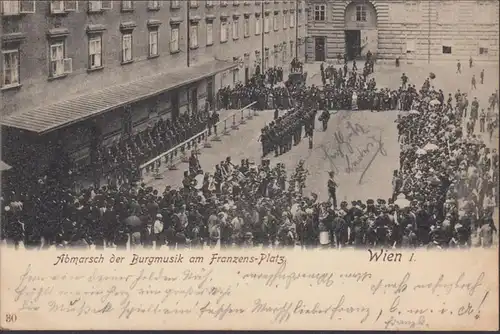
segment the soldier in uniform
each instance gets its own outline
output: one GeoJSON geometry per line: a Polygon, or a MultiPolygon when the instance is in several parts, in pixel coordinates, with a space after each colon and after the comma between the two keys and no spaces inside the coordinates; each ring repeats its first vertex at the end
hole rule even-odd
{"type": "Polygon", "coordinates": [[[329,171],[329,176],[328,185],[327,183],[329,197],[328,201],[331,201],[334,208],[335,210],[337,206],[337,201],[336,194],[337,184],[335,181],[334,177],[334,173],[332,170],[330,173],[329,171]]]}
{"type": "Polygon", "coordinates": [[[481,133],[485,132],[485,128],[486,114],[483,107],[479,119],[480,127],[480,131],[481,133]]]}

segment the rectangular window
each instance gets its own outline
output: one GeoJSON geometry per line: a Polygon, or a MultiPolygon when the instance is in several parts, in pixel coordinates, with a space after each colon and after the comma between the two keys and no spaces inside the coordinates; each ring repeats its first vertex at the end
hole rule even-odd
{"type": "Polygon", "coordinates": [[[198,0],[190,0],[190,1],[189,3],[190,7],[194,8],[198,7],[198,0]]]}
{"type": "Polygon", "coordinates": [[[0,10],[2,15],[6,16],[17,15],[27,13],[35,13],[35,0],[5,0],[0,2],[0,10]]]}
{"type": "Polygon", "coordinates": [[[290,55],[293,57],[292,55],[294,55],[294,42],[292,41],[290,41],[290,55]]]}
{"type": "Polygon", "coordinates": [[[211,21],[206,23],[206,41],[207,45],[213,45],[213,22],[211,21]]]}
{"type": "Polygon", "coordinates": [[[293,12],[291,13],[290,14],[290,26],[291,28],[295,27],[295,13],[293,12]]]}
{"type": "Polygon", "coordinates": [[[132,34],[130,33],[126,33],[122,35],[122,62],[128,62],[132,61],[133,57],[132,52],[132,34]]]}
{"type": "Polygon", "coordinates": [[[260,35],[261,34],[261,30],[262,24],[261,18],[259,15],[257,18],[256,16],[255,25],[255,33],[256,35],[260,35]]]}
{"type": "Polygon", "coordinates": [[[244,20],[244,36],[245,38],[250,36],[250,18],[248,17],[247,16],[244,20]]]}
{"type": "Polygon", "coordinates": [[[158,54],[158,40],[159,42],[158,35],[158,30],[156,29],[154,30],[150,30],[149,33],[149,55],[150,57],[157,56],[158,54]]]}
{"type": "Polygon", "coordinates": [[[479,47],[478,51],[479,55],[488,55],[489,47],[489,43],[486,41],[479,41],[479,43],[478,47],[479,47]]]}
{"type": "Polygon", "coordinates": [[[206,0],[206,7],[213,7],[214,5],[214,1],[212,0],[206,0]]]}
{"type": "Polygon", "coordinates": [[[198,25],[196,24],[191,23],[190,28],[190,47],[193,48],[197,48],[198,46],[198,25]]]}
{"type": "Polygon", "coordinates": [[[288,27],[287,17],[288,17],[286,13],[284,13],[283,18],[283,29],[287,29],[288,27]]]}
{"type": "Polygon", "coordinates": [[[445,54],[452,54],[452,47],[448,45],[443,45],[442,48],[442,53],[445,54]]]}
{"type": "Polygon", "coordinates": [[[236,84],[239,80],[238,81],[239,75],[239,69],[235,69],[232,71],[233,77],[233,84],[236,84]]]}
{"type": "Polygon", "coordinates": [[[265,33],[269,33],[270,29],[270,20],[269,15],[265,15],[264,20],[264,31],[265,33]]]}
{"type": "MultiPolygon", "coordinates": [[[[317,21],[325,21],[326,19],[326,5],[315,5],[314,10],[314,20],[317,21]]],[[[294,16],[296,15],[293,12],[294,16]]]]}
{"type": "Polygon", "coordinates": [[[455,13],[456,11],[453,3],[449,1],[438,2],[438,9],[437,13],[438,17],[438,23],[441,24],[451,24],[455,23],[455,13]]]}
{"type": "Polygon", "coordinates": [[[356,21],[359,22],[366,22],[367,20],[367,16],[366,7],[363,5],[357,5],[356,8],[356,21]]]}
{"type": "Polygon", "coordinates": [[[92,0],[88,2],[89,8],[89,12],[97,12],[103,10],[101,1],[96,1],[92,0]]]}
{"type": "Polygon", "coordinates": [[[65,0],[64,3],[64,8],[65,12],[70,12],[77,11],[78,3],[78,1],[76,0],[65,0]]]}
{"type": "Polygon", "coordinates": [[[20,53],[18,49],[12,50],[2,50],[3,62],[3,66],[2,87],[12,87],[16,86],[20,84],[19,75],[20,70],[19,61],[19,55],[20,53]]]}
{"type": "Polygon", "coordinates": [[[220,6],[227,6],[228,5],[228,1],[226,0],[220,0],[220,6]]]}
{"type": "Polygon", "coordinates": [[[6,16],[9,15],[16,15],[20,14],[20,2],[17,0],[6,0],[8,1],[3,1],[1,2],[2,8],[2,14],[6,16]]]}
{"type": "Polygon", "coordinates": [[[101,8],[104,10],[108,10],[112,9],[113,5],[113,0],[101,0],[101,8]]]}
{"type": "Polygon", "coordinates": [[[160,1],[158,0],[149,0],[148,3],[148,9],[152,10],[156,10],[160,9],[160,1]]]}
{"type": "Polygon", "coordinates": [[[171,52],[175,52],[179,51],[179,26],[173,26],[171,27],[170,44],[170,50],[171,52]]]}
{"type": "Polygon", "coordinates": [[[121,9],[125,11],[129,10],[133,10],[133,1],[129,0],[122,0],[121,7],[121,9]]]}
{"type": "Polygon", "coordinates": [[[220,39],[220,42],[226,42],[228,37],[228,25],[227,21],[223,20],[225,21],[221,21],[220,39]]]}
{"type": "Polygon", "coordinates": [[[170,5],[171,8],[180,8],[180,0],[171,0],[170,5]]]}
{"type": "Polygon", "coordinates": [[[89,39],[89,68],[92,69],[98,68],[102,67],[102,36],[94,36],[89,39]]]}
{"type": "Polygon", "coordinates": [[[64,1],[60,0],[52,0],[50,3],[50,9],[51,13],[63,13],[64,11],[64,1]]]}
{"type": "MultiPolygon", "coordinates": [[[[405,21],[409,23],[420,23],[422,20],[422,14],[420,10],[420,1],[411,0],[407,0],[404,4],[405,17],[405,21]]],[[[439,2],[438,5],[439,7],[439,2]]]]}
{"type": "Polygon", "coordinates": [[[238,19],[234,19],[232,25],[232,35],[233,39],[238,39],[239,37],[239,21],[238,19]]]}
{"type": "Polygon", "coordinates": [[[279,17],[278,15],[280,14],[275,13],[273,19],[273,29],[274,31],[278,31],[279,29],[279,17]]]}
{"type": "Polygon", "coordinates": [[[57,77],[61,76],[65,74],[65,68],[64,47],[64,43],[54,43],[50,45],[50,73],[51,77],[57,77]]]}
{"type": "Polygon", "coordinates": [[[406,53],[411,54],[409,53],[414,53],[416,50],[416,45],[415,40],[409,40],[407,41],[406,42],[406,53]]]}

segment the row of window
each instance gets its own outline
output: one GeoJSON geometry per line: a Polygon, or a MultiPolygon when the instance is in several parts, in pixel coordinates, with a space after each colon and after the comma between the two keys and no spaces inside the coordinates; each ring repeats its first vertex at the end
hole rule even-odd
{"type": "MultiPolygon", "coordinates": [[[[327,8],[325,4],[316,4],[314,7],[314,13],[313,11],[314,17],[314,21],[326,21],[327,16],[326,12],[326,8],[327,8]]],[[[366,22],[367,20],[367,9],[365,5],[356,5],[356,8],[354,20],[358,22],[366,22]]]]}
{"type": "MultiPolygon", "coordinates": [[[[57,78],[72,73],[72,58],[68,57],[64,38],[49,42],[49,78],[57,78]]],[[[20,52],[18,47],[3,51],[3,77],[2,88],[17,87],[20,83],[19,76],[19,64],[20,52]]],[[[88,70],[95,70],[103,68],[103,51],[102,32],[98,33],[90,33],[88,40],[88,70]]],[[[133,61],[133,29],[122,31],[121,40],[121,64],[127,64],[133,61]]],[[[148,57],[153,58],[159,55],[159,23],[155,26],[148,27],[148,57]]],[[[179,52],[180,22],[170,22],[170,39],[169,44],[171,53],[179,52]]],[[[189,25],[190,32],[189,43],[189,48],[198,48],[199,24],[193,21],[189,25]]],[[[220,43],[227,42],[230,31],[230,22],[225,18],[220,19],[220,43]]],[[[214,20],[206,19],[206,45],[211,46],[214,41],[214,20]]],[[[240,36],[240,21],[238,17],[234,17],[231,23],[232,38],[236,41],[240,36]]],[[[243,34],[245,38],[250,37],[251,31],[251,21],[249,16],[245,15],[243,22],[243,34]]],[[[262,18],[256,13],[254,31],[255,35],[260,35],[262,31],[262,18]]],[[[288,23],[284,14],[283,19],[283,28],[295,26],[295,15],[290,15],[288,23]]],[[[270,32],[270,15],[264,15],[264,33],[270,32]]],[[[273,27],[275,31],[279,30],[278,15],[274,15],[273,27]]]]}
{"type": "MultiPolygon", "coordinates": [[[[17,15],[27,13],[34,13],[36,10],[36,0],[1,0],[1,11],[3,15],[17,15]]],[[[78,0],[50,0],[50,10],[52,14],[57,14],[78,11],[78,0]]],[[[113,9],[113,3],[118,3],[118,1],[108,0],[88,0],[88,12],[99,12],[113,9]]],[[[119,2],[122,11],[132,11],[134,8],[134,0],[122,0],[119,2]]],[[[148,10],[159,10],[163,1],[157,0],[148,0],[148,10]]],[[[175,0],[169,1],[171,9],[177,9],[181,7],[181,3],[187,1],[175,0]]],[[[201,1],[199,0],[189,0],[189,5],[192,9],[198,7],[201,1]]],[[[214,7],[217,1],[213,0],[205,0],[206,7],[214,7]]],[[[246,5],[255,4],[260,5],[262,1],[242,1],[246,5]]],[[[229,1],[227,0],[221,0],[217,3],[223,7],[228,5],[229,1]]],[[[237,7],[242,2],[238,0],[231,0],[232,4],[237,7]]],[[[281,2],[285,3],[288,1],[275,1],[275,3],[281,2]]],[[[268,4],[270,1],[266,1],[268,4]]]]}

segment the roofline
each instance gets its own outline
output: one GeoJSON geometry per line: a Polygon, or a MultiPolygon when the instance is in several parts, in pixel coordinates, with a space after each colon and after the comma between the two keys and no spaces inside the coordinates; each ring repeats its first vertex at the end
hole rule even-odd
{"type": "MultiPolygon", "coordinates": [[[[227,68],[220,69],[215,71],[208,74],[204,74],[200,76],[178,84],[149,93],[138,98],[121,103],[115,105],[109,108],[102,109],[90,115],[83,116],[77,119],[71,120],[55,126],[53,127],[46,128],[40,131],[35,131],[21,127],[10,125],[3,124],[3,123],[0,119],[0,125],[7,127],[14,128],[26,131],[40,135],[44,135],[51,132],[65,128],[69,126],[97,116],[102,115],[102,114],[121,107],[126,105],[131,104],[162,93],[191,83],[200,80],[209,76],[217,74],[224,71],[238,67],[238,64],[231,63],[227,62],[228,66],[227,68]]],[[[215,60],[217,62],[225,62],[227,61],[215,60]]],[[[197,66],[189,67],[190,68],[194,68],[197,66]]],[[[202,66],[203,64],[198,65],[202,66]]]]}

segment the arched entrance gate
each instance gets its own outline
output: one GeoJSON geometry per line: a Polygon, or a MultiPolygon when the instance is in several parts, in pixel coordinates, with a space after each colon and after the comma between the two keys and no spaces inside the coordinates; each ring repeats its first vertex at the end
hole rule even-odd
{"type": "Polygon", "coordinates": [[[350,60],[354,59],[365,58],[368,51],[369,51],[373,54],[377,54],[378,44],[377,15],[377,10],[372,1],[364,0],[354,0],[347,4],[345,8],[345,50],[350,60]]]}

